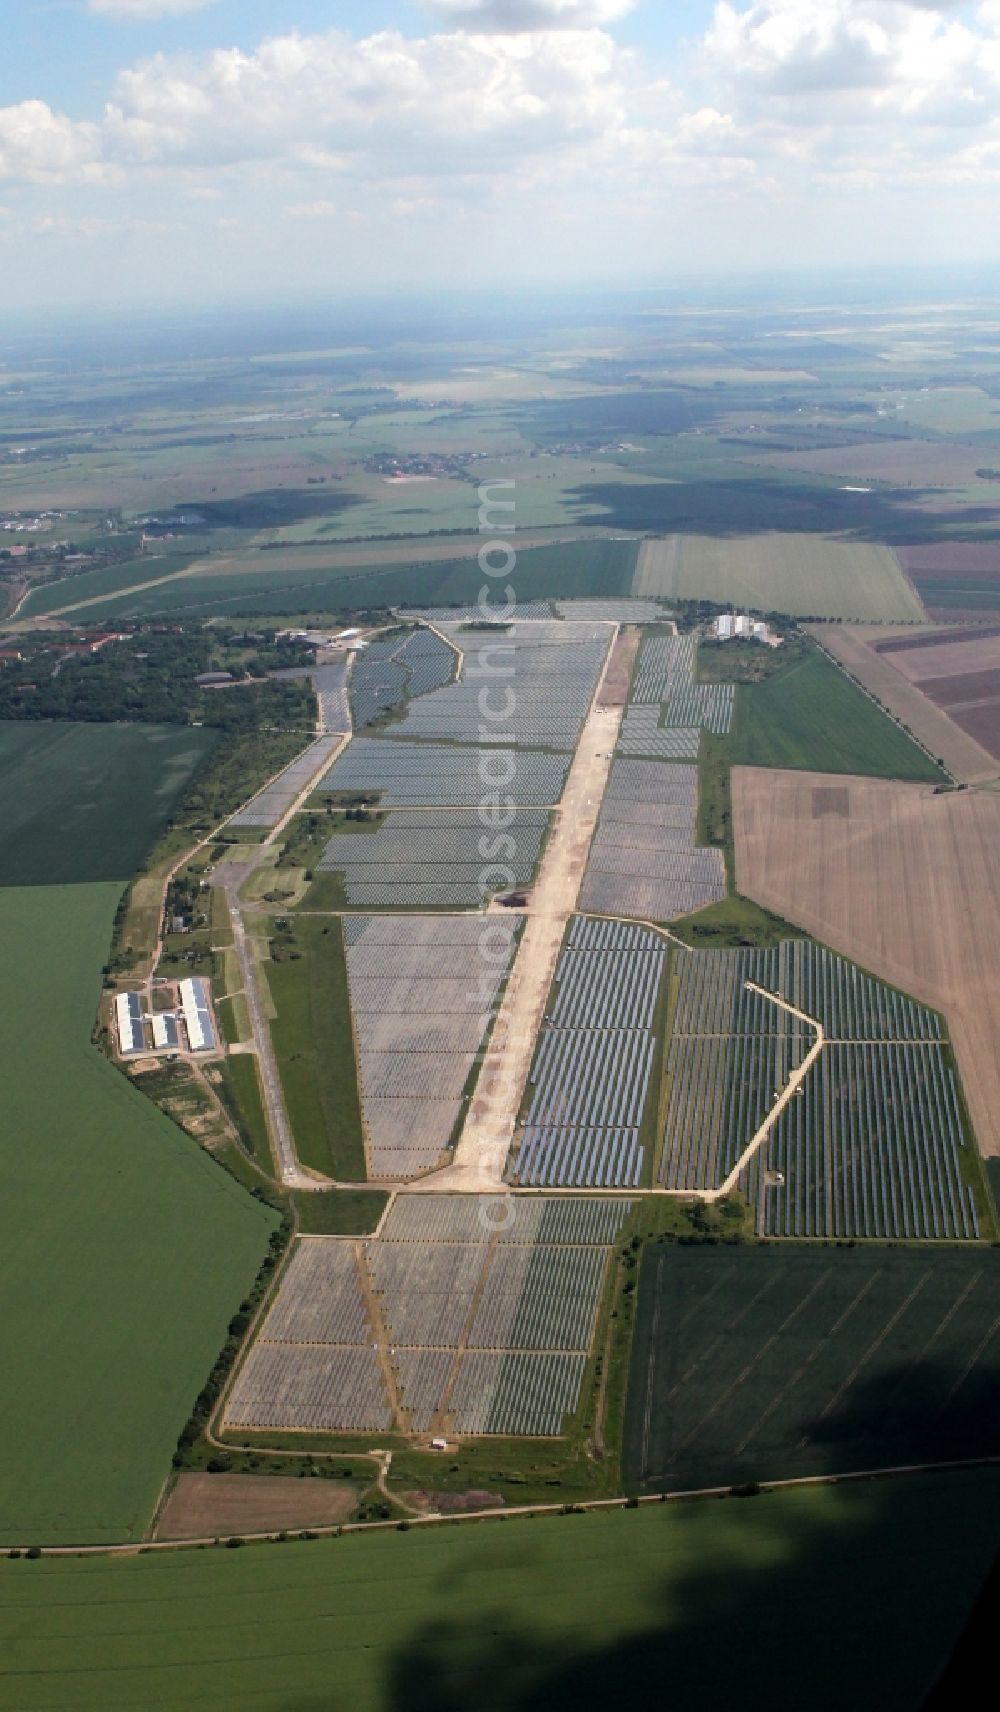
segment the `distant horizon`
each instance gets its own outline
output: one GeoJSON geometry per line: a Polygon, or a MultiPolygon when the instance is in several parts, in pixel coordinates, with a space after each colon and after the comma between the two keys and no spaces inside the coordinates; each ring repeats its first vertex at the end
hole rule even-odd
{"type": "Polygon", "coordinates": [[[16,304],[4,307],[4,336],[0,337],[0,364],[6,342],[21,331],[93,328],[110,321],[116,329],[149,327],[174,319],[185,325],[221,321],[255,327],[272,319],[294,324],[338,314],[355,323],[391,317],[403,322],[458,323],[463,315],[487,317],[501,334],[505,315],[516,332],[521,314],[571,321],[588,312],[614,316],[630,305],[636,314],[662,315],[752,313],[768,306],[804,315],[949,309],[962,302],[1000,306],[1000,276],[991,264],[937,263],[898,268],[881,265],[693,271],[631,284],[604,280],[581,280],[572,285],[512,283],[502,288],[485,284],[389,291],[311,287],[297,293],[247,289],[243,292],[206,290],[200,297],[182,296],[142,299],[125,305],[96,297],[16,304]]]}
{"type": "Polygon", "coordinates": [[[0,116],[0,308],[99,301],[117,305],[287,291],[379,293],[401,280],[404,289],[626,287],[630,280],[866,267],[995,266],[1000,259],[994,197],[1000,132],[1000,4],[995,0],[550,0],[138,0],[63,0],[56,12],[35,0],[5,23],[0,116]]]}

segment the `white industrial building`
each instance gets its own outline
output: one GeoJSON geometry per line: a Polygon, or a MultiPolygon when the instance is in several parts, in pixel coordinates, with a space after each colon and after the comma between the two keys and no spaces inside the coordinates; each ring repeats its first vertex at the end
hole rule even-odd
{"type": "Polygon", "coordinates": [[[773,634],[765,621],[752,619],[749,614],[726,614],[721,616],[714,622],[713,631],[716,638],[721,641],[736,639],[752,639],[764,642],[771,646],[778,646],[781,639],[773,634]]]}
{"type": "Polygon", "coordinates": [[[143,1016],[139,993],[121,993],[116,996],[115,1005],[117,1026],[120,1050],[123,1055],[143,1051],[144,1043],[143,1016]]]}
{"type": "Polygon", "coordinates": [[[204,980],[196,978],[181,980],[179,987],[181,1006],[190,1049],[195,1052],[212,1051],[216,1045],[207,990],[204,980]]]}

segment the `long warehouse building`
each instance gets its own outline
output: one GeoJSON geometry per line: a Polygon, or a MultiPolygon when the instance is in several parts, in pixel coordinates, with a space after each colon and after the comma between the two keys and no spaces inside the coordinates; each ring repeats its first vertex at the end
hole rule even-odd
{"type": "Polygon", "coordinates": [[[181,1003],[190,1049],[196,1052],[214,1050],[215,1038],[206,983],[198,978],[190,978],[181,981],[179,988],[181,1003]]]}
{"type": "Polygon", "coordinates": [[[139,993],[119,993],[115,1000],[117,1024],[120,1048],[123,1055],[142,1051],[145,1045],[141,1002],[139,993]]]}

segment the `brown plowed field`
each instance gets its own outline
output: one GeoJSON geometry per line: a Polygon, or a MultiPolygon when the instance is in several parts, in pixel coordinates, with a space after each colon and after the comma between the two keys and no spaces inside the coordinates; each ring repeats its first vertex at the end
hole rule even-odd
{"type": "Polygon", "coordinates": [[[942,632],[919,638],[914,648],[901,647],[897,639],[877,644],[877,651],[888,659],[893,668],[934,703],[947,711],[951,719],[1000,761],[1000,633],[995,628],[979,634],[942,632]]]}
{"type": "Polygon", "coordinates": [[[874,696],[883,702],[935,757],[939,757],[954,779],[966,784],[995,779],[1000,771],[997,758],[984,746],[978,732],[971,731],[963,714],[962,727],[923,691],[894,668],[897,654],[885,652],[881,644],[892,639],[892,630],[875,626],[808,625],[809,632],[874,696]]]}
{"type": "Polygon", "coordinates": [[[936,580],[953,579],[957,581],[972,575],[1000,578],[1000,549],[996,541],[941,541],[897,547],[896,552],[905,572],[913,578],[932,577],[936,580]]]}
{"type": "Polygon", "coordinates": [[[984,1153],[1000,1157],[1000,882],[1000,794],[988,791],[935,794],[929,786],[740,767],[731,776],[737,889],[945,1015],[980,1147],[984,1153]],[[832,790],[841,793],[838,813],[830,813],[832,790]]]}
{"type": "Polygon", "coordinates": [[[994,632],[970,638],[967,631],[964,639],[955,639],[947,631],[937,633],[937,639],[922,638],[917,646],[910,648],[880,645],[879,652],[888,657],[892,666],[912,682],[923,684],[926,680],[982,671],[1000,666],[1000,635],[994,632]]]}
{"type": "Polygon", "coordinates": [[[344,1522],[358,1504],[359,1488],[352,1482],[339,1479],[298,1479],[293,1477],[188,1473],[179,1475],[164,1505],[155,1530],[156,1540],[222,1538],[251,1533],[334,1525],[344,1522]]]}

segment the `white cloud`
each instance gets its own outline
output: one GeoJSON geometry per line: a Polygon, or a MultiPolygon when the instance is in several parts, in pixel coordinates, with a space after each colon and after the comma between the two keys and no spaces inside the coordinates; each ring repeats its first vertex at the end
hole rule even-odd
{"type": "Polygon", "coordinates": [[[445,23],[463,29],[488,32],[533,31],[602,27],[623,17],[634,9],[636,0],[424,0],[425,9],[437,16],[445,23]]]}
{"type": "Polygon", "coordinates": [[[88,9],[92,14],[117,20],[142,22],[169,16],[179,16],[205,9],[209,4],[214,4],[216,0],[88,0],[88,9]]]}
{"type": "Polygon", "coordinates": [[[109,158],[124,165],[231,165],[264,160],[337,171],[430,173],[502,172],[512,161],[572,147],[622,122],[628,103],[626,85],[630,62],[607,35],[594,31],[535,36],[442,34],[414,40],[389,31],[356,41],[340,31],[315,36],[288,35],[267,40],[252,54],[223,49],[197,58],[158,55],[119,75],[102,123],[103,145],[109,158]]]}
{"type": "Polygon", "coordinates": [[[101,142],[99,127],[89,123],[79,123],[54,112],[41,100],[27,100],[0,110],[0,179],[35,181],[51,178],[77,178],[101,176],[100,156],[101,142]]]}

